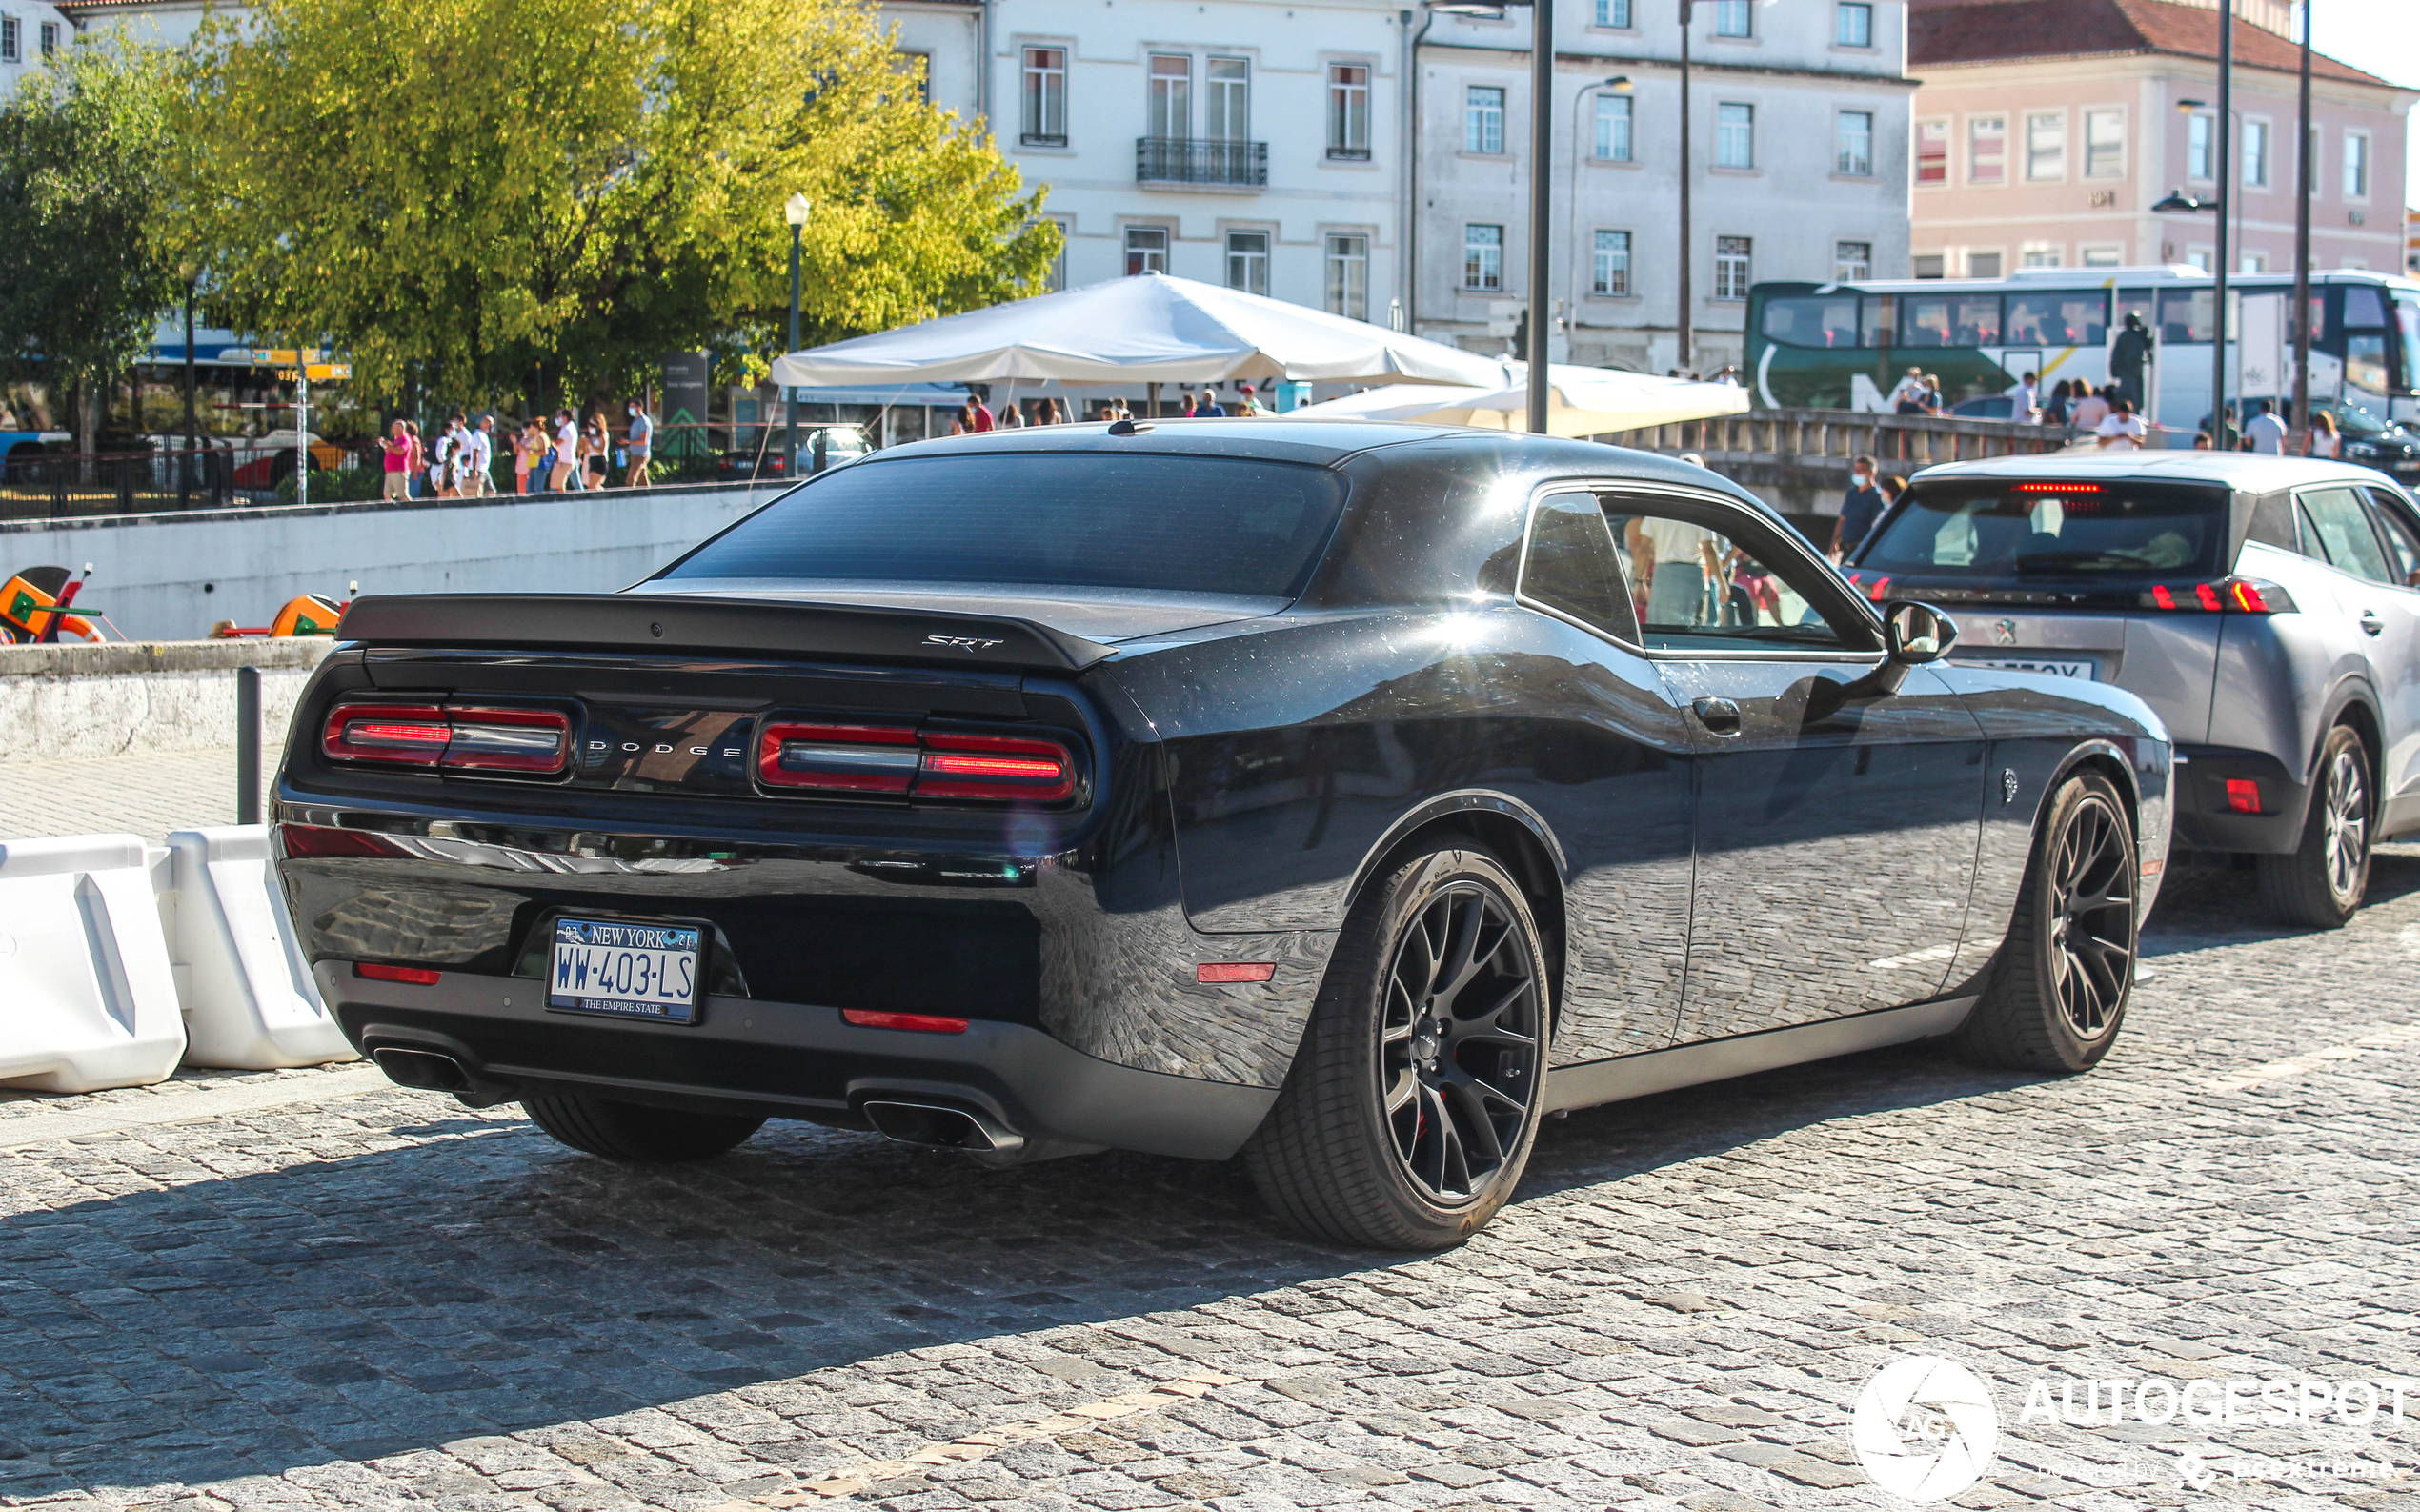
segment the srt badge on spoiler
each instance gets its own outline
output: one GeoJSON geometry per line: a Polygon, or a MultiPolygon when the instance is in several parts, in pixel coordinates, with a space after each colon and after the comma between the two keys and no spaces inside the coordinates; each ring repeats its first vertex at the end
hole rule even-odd
{"type": "Polygon", "coordinates": [[[931,635],[924,638],[923,644],[927,646],[958,649],[971,654],[998,646],[1003,643],[1001,639],[993,639],[931,635]]]}

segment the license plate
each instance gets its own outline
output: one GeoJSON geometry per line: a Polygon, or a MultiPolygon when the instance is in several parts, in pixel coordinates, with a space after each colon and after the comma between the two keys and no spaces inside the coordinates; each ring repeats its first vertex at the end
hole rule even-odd
{"type": "Polygon", "coordinates": [[[696,1022],[696,993],[701,939],[698,927],[559,917],[555,922],[547,1003],[551,1009],[687,1024],[696,1022]]]}
{"type": "Polygon", "coordinates": [[[1955,664],[1989,669],[2030,673],[2086,680],[2095,680],[2095,662],[2087,659],[2024,658],[1959,658],[1955,664]]]}

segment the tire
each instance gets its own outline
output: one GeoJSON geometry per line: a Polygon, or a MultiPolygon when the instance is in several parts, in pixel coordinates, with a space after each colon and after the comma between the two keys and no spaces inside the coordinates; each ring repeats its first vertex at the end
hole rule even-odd
{"type": "Polygon", "coordinates": [[[2139,861],[2126,804],[2111,781],[2087,772],[2064,781],[2047,806],[2017,900],[2013,919],[1977,1006],[1954,1036],[1955,1048],[1974,1062],[2011,1069],[2073,1073],[2087,1069],[2104,1058],[2119,1034],[2132,986],[2137,945],[2139,861]]]}
{"type": "Polygon", "coordinates": [[[544,1094],[523,1098],[525,1112],[546,1132],[566,1146],[613,1160],[650,1163],[696,1160],[721,1155],[751,1138],[764,1123],[763,1118],[671,1110],[576,1094],[544,1094]]]}
{"type": "Polygon", "coordinates": [[[1273,1109],[1242,1151],[1247,1167],[1269,1208],[1310,1235],[1359,1247],[1426,1252],[1455,1245],[1483,1227],[1516,1189],[1535,1139],[1543,1103],[1548,977],[1535,921],[1518,884],[1493,856],[1459,843],[1441,842],[1407,858],[1356,905],[1342,932],[1301,1045],[1273,1109]]]}
{"type": "Polygon", "coordinates": [[[2342,928],[2362,904],[2370,873],[2374,813],[2368,752],[2358,732],[2340,724],[2329,731],[2314,769],[2313,790],[2300,844],[2291,855],[2259,855],[2255,863],[2264,911],[2280,923],[2321,929],[2342,928]]]}

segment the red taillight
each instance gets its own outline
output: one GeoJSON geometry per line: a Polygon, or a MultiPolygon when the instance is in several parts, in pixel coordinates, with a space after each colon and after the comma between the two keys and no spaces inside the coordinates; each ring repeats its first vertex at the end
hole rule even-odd
{"type": "Polygon", "coordinates": [[[1196,971],[1196,982],[1207,984],[1269,981],[1274,976],[1274,962],[1221,962],[1198,964],[1196,971]]]}
{"type": "Polygon", "coordinates": [[[389,837],[375,832],[297,824],[281,824],[275,831],[283,854],[287,858],[398,857],[408,854],[389,837]]]}
{"type": "Polygon", "coordinates": [[[2102,486],[2095,483],[2074,482],[2027,482],[2015,485],[2014,492],[2023,493],[2067,494],[2094,494],[2102,492],[2102,486]]]}
{"type": "Polygon", "coordinates": [[[2171,591],[2165,585],[2155,585],[2152,591],[2152,596],[2156,607],[2163,610],[2173,611],[2177,606],[2171,591]]]}
{"type": "Polygon", "coordinates": [[[2195,610],[2211,613],[2282,614],[2295,612],[2297,607],[2289,593],[2277,583],[2231,575],[2224,579],[2194,584],[2188,590],[2173,590],[2167,584],[2152,585],[2148,597],[2151,606],[2164,611],[2195,610]],[[2189,602],[2179,597],[2183,591],[2191,593],[2189,602]]]}
{"type": "Polygon", "coordinates": [[[568,768],[570,746],[570,718],[560,711],[448,704],[393,704],[356,701],[336,704],[323,727],[322,753],[333,759],[554,776],[568,768]]]}
{"type": "Polygon", "coordinates": [[[2193,585],[2198,603],[2203,610],[2213,612],[2221,610],[2224,606],[2214,584],[2206,582],[2193,585]]]}
{"type": "Polygon", "coordinates": [[[1886,575],[1878,578],[1867,592],[1868,599],[1879,604],[1885,600],[1891,579],[1886,575]]]}
{"type": "Polygon", "coordinates": [[[970,1025],[966,1018],[883,1011],[846,1009],[841,1012],[845,1021],[859,1026],[945,1034],[963,1034],[970,1025]]]}
{"type": "Polygon", "coordinates": [[[440,980],[440,973],[434,970],[360,962],[355,962],[353,969],[355,976],[363,978],[418,985],[434,985],[440,980]]]}
{"type": "Polygon", "coordinates": [[[1071,797],[1076,786],[1075,757],[1067,745],[1051,739],[903,727],[775,721],[761,727],[756,770],[767,787],[931,798],[1052,803],[1071,797]]]}
{"type": "Polygon", "coordinates": [[[757,765],[759,777],[769,786],[829,791],[905,795],[918,776],[919,753],[915,730],[906,727],[769,722],[760,731],[757,765]]]}
{"type": "Polygon", "coordinates": [[[2233,812],[2255,815],[2261,813],[2261,797],[2257,780],[2246,778],[2228,778],[2224,781],[2228,808],[2233,812]]]}

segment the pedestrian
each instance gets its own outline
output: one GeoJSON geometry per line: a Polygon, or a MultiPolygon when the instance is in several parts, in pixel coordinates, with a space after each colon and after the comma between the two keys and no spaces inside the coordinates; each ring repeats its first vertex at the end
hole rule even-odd
{"type": "Polygon", "coordinates": [[[1877,463],[1871,455],[1859,455],[1852,460],[1851,482],[1844,499],[1830,547],[1830,556],[1835,563],[1846,560],[1862,543],[1883,512],[1885,501],[1876,485],[1877,463]]]}
{"type": "Polygon", "coordinates": [[[2121,396],[2110,401],[2109,413],[2096,428],[2099,447],[2104,450],[2120,451],[2139,451],[2148,437],[2148,425],[2134,411],[2131,403],[2121,396]]]}
{"type": "Polygon", "coordinates": [[[1198,415],[1203,417],[1227,417],[1228,412],[1220,403],[1215,390],[1204,390],[1202,396],[1202,403],[1196,412],[1198,415]]]}
{"type": "Polygon", "coordinates": [[[2100,425],[2111,413],[2111,407],[2106,398],[2087,385],[2080,385],[2082,393],[2071,407],[2069,420],[2070,425],[2090,433],[2096,433],[2100,425]]]}
{"type": "Polygon", "coordinates": [[[635,489],[649,487],[649,474],[654,426],[639,398],[632,398],[625,403],[629,426],[627,447],[628,468],[624,486],[635,489]]]}
{"type": "Polygon", "coordinates": [[[571,409],[559,408],[556,413],[550,454],[548,484],[551,491],[561,492],[579,486],[575,483],[579,433],[571,409]]]}
{"type": "Polygon", "coordinates": [[[1921,368],[1911,366],[1890,393],[1889,400],[1896,413],[1902,415],[1913,415],[1925,413],[1924,401],[1926,391],[1925,379],[1921,368]]]}
{"type": "Polygon", "coordinates": [[[1186,391],[1182,397],[1181,416],[1188,418],[1198,417],[1198,404],[1196,396],[1191,391],[1186,391]]]}
{"type": "Polygon", "coordinates": [[[2196,433],[2191,448],[2196,451],[2209,451],[2213,449],[2211,434],[2206,431],[2201,431],[2196,433]]]}
{"type": "Polygon", "coordinates": [[[971,430],[978,433],[989,432],[996,428],[996,418],[993,412],[987,407],[980,395],[970,398],[971,430]]]}
{"type": "Polygon", "coordinates": [[[388,501],[405,501],[410,497],[410,465],[413,447],[406,431],[407,421],[396,419],[391,425],[389,436],[381,442],[384,474],[381,498],[388,501]]]}
{"type": "Polygon", "coordinates": [[[2023,376],[2013,392],[2011,419],[2019,423],[2032,423],[2038,419],[2039,404],[2037,373],[2027,371],[2023,376]]]}
{"type": "Polygon", "coordinates": [[[516,495],[527,495],[530,492],[530,476],[535,458],[532,449],[534,422],[525,419],[522,425],[515,429],[510,440],[514,471],[516,495]]]}
{"type": "Polygon", "coordinates": [[[972,402],[961,404],[953,416],[949,435],[956,436],[971,433],[973,429],[972,402]]]}
{"type": "Polygon", "coordinates": [[[439,497],[455,497],[454,482],[452,473],[454,433],[454,424],[450,419],[429,449],[427,463],[427,480],[431,494],[439,497]]]}
{"type": "Polygon", "coordinates": [[[494,496],[495,489],[491,471],[494,456],[495,419],[493,413],[483,413],[470,435],[471,477],[474,495],[482,497],[494,496]]]}
{"type": "Polygon", "coordinates": [[[2253,417],[2245,425],[2245,434],[2248,450],[2265,454],[2283,454],[2288,432],[2283,422],[2276,414],[2271,400],[2263,399],[2256,402],[2253,417]]]}
{"type": "Polygon", "coordinates": [[[1274,413],[1259,401],[1255,385],[1246,383],[1240,390],[1240,398],[1239,413],[1245,416],[1265,416],[1274,413]]]}
{"type": "Polygon", "coordinates": [[[584,427],[581,438],[586,489],[600,492],[609,486],[609,476],[611,442],[601,413],[592,413],[584,427]]]}
{"type": "Polygon", "coordinates": [[[1926,373],[1925,377],[1924,413],[1937,417],[1946,413],[1946,402],[1941,380],[1937,374],[1926,373]]]}
{"type": "Polygon", "coordinates": [[[2042,408],[2041,423],[2046,426],[2064,426],[2067,424],[2071,401],[2071,387],[2068,380],[2059,380],[2042,408]]]}
{"type": "Polygon", "coordinates": [[[409,449],[407,459],[408,494],[416,498],[425,485],[425,451],[416,422],[407,419],[403,423],[409,449]]]}
{"type": "Polygon", "coordinates": [[[2307,455],[2336,460],[2341,457],[2342,438],[2332,413],[2325,410],[2316,410],[2312,415],[2311,426],[2307,442],[2307,455]]]}
{"type": "Polygon", "coordinates": [[[1665,516],[1632,516],[1625,528],[1626,544],[1648,598],[1643,623],[1657,629],[1690,628],[1710,622],[1708,590],[1717,580],[1728,545],[1710,528],[1665,516]]]}
{"type": "Polygon", "coordinates": [[[1025,426],[1023,411],[1018,402],[1012,397],[1005,401],[998,413],[998,425],[1000,429],[1019,429],[1025,426]]]}

